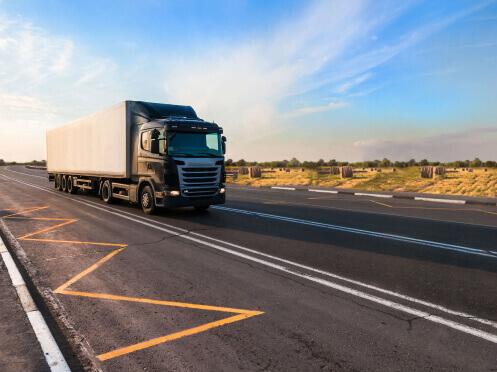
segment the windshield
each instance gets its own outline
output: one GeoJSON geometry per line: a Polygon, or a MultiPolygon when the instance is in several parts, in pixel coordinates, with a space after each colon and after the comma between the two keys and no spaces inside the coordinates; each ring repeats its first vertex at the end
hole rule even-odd
{"type": "Polygon", "coordinates": [[[167,135],[167,152],[170,156],[201,157],[221,157],[223,156],[220,133],[195,133],[173,132],[169,132],[167,135]]]}

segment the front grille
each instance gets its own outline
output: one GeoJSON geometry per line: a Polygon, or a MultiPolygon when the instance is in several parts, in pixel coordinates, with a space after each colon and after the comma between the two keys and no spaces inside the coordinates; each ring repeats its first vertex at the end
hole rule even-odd
{"type": "Polygon", "coordinates": [[[221,182],[221,166],[209,166],[203,167],[199,166],[195,167],[183,166],[178,165],[178,171],[179,175],[181,192],[183,197],[210,197],[216,195],[219,190],[219,186],[221,182]]]}

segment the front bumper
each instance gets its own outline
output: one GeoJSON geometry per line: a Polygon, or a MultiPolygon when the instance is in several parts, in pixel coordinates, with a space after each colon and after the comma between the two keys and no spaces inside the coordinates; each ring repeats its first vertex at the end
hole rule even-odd
{"type": "Polygon", "coordinates": [[[156,202],[157,206],[161,207],[170,208],[182,207],[197,206],[204,206],[220,204],[224,204],[226,200],[226,193],[221,193],[223,194],[218,194],[212,197],[206,198],[191,198],[180,196],[166,196],[162,198],[156,198],[156,202]]]}

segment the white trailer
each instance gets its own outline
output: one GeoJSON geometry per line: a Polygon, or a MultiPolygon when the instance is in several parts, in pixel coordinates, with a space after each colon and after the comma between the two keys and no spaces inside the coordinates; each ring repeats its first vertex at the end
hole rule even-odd
{"type": "Polygon", "coordinates": [[[131,171],[130,138],[130,130],[131,122],[130,118],[129,101],[125,101],[106,109],[97,112],[54,129],[47,131],[46,137],[47,151],[47,172],[51,173],[93,176],[104,176],[118,178],[130,178],[131,171]]]}

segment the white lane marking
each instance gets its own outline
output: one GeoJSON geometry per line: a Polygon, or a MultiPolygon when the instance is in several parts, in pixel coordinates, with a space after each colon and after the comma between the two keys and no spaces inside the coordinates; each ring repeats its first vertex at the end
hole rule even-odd
{"type": "MultiPolygon", "coordinates": [[[[436,219],[417,217],[395,214],[380,212],[373,212],[364,210],[356,209],[352,209],[333,207],[313,204],[293,202],[289,201],[285,201],[286,204],[289,204],[316,208],[329,210],[333,210],[357,213],[362,213],[366,214],[387,216],[401,218],[419,220],[423,221],[444,222],[463,225],[479,227],[483,227],[493,229],[497,229],[497,226],[488,225],[480,224],[473,224],[464,222],[436,219]]],[[[241,199],[246,199],[262,201],[274,201],[274,199],[266,199],[250,197],[246,196],[234,195],[234,197],[241,199]]],[[[335,200],[342,201],[346,200],[338,196],[335,200]]],[[[402,202],[395,202],[396,205],[401,204],[407,204],[402,202]]],[[[358,199],[358,201],[367,202],[367,200],[362,199],[358,199]]],[[[254,190],[244,189],[250,191],[263,191],[261,190],[254,190]]],[[[390,202],[394,204],[395,199],[390,202]]],[[[473,211],[475,210],[469,209],[467,211],[473,211]]],[[[267,190],[268,193],[272,191],[267,190]]]]}
{"type": "Polygon", "coordinates": [[[323,223],[305,220],[257,212],[218,206],[212,206],[213,209],[223,210],[225,211],[261,217],[294,223],[340,231],[347,232],[381,238],[404,242],[416,244],[449,250],[457,251],[469,254],[473,254],[493,258],[497,258],[497,252],[490,251],[445,243],[437,242],[414,238],[391,234],[353,228],[323,223]]]}
{"type": "MultiPolygon", "coordinates": [[[[443,318],[439,316],[435,316],[423,311],[375,296],[335,283],[303,273],[298,272],[292,269],[214,244],[186,235],[179,235],[176,237],[193,241],[230,254],[241,257],[254,262],[324,285],[334,289],[396,309],[425,319],[486,340],[497,344],[497,336],[466,325],[443,318]]],[[[457,315],[489,325],[496,326],[494,322],[476,317],[465,313],[453,311],[444,307],[376,287],[357,281],[319,270],[311,268],[312,271],[322,273],[326,275],[340,279],[388,294],[411,301],[414,299],[414,302],[441,310],[453,315],[457,315]]],[[[103,208],[94,203],[90,203],[66,196],[37,185],[31,184],[2,175],[4,177],[25,185],[31,187],[59,196],[120,217],[126,219],[169,233],[176,234],[178,233],[135,218],[138,216],[130,217],[113,211],[108,207],[103,208]]],[[[201,238],[221,242],[227,245],[235,246],[246,251],[263,256],[270,257],[297,267],[306,268],[306,266],[290,261],[282,259],[260,252],[209,237],[198,233],[193,232],[189,235],[195,235],[201,238]]],[[[145,217],[139,218],[151,221],[145,217]]],[[[153,221],[154,223],[163,224],[159,222],[153,221]]],[[[188,231],[183,229],[175,228],[184,231],[188,231]]]]}
{"type": "Polygon", "coordinates": [[[354,195],[359,196],[375,197],[378,198],[393,198],[393,195],[378,194],[362,193],[354,193],[354,195]]]}
{"type": "Polygon", "coordinates": [[[9,167],[6,167],[5,170],[16,173],[23,175],[25,175],[39,178],[48,179],[48,177],[46,176],[41,176],[25,173],[9,169],[9,167]]]}
{"type": "Polygon", "coordinates": [[[338,194],[338,191],[330,190],[313,189],[309,189],[306,191],[312,192],[325,193],[338,194]]]}
{"type": "Polygon", "coordinates": [[[296,191],[295,190],[297,189],[292,187],[286,187],[274,186],[272,187],[270,188],[273,189],[288,190],[296,191]]]}
{"type": "Polygon", "coordinates": [[[414,200],[431,202],[435,202],[453,204],[466,204],[466,201],[462,200],[446,199],[433,198],[421,197],[415,197],[414,200]]]}
{"type": "Polygon", "coordinates": [[[69,372],[71,371],[60,350],[41,313],[38,310],[27,313],[28,318],[31,324],[43,351],[45,357],[52,372],[69,372]]]}
{"type": "Polygon", "coordinates": [[[25,283],[9,252],[8,252],[2,239],[0,237],[1,256],[7,268],[12,283],[15,288],[19,298],[37,338],[43,352],[45,358],[52,372],[70,372],[70,369],[65,360],[43,317],[37,308],[31,296],[27,290],[25,283]]]}

